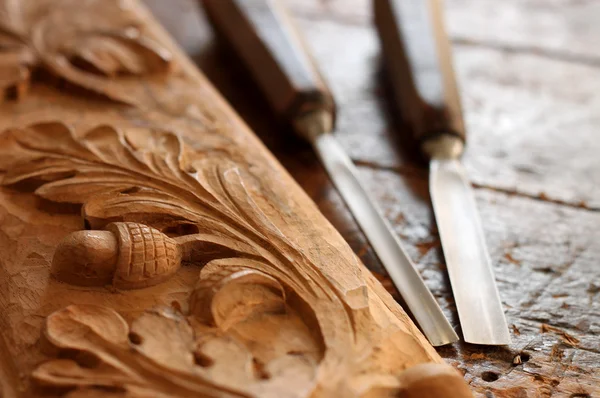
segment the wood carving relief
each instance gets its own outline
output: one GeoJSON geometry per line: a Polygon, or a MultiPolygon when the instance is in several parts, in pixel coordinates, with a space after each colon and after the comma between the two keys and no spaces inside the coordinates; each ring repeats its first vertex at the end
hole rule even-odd
{"type": "Polygon", "coordinates": [[[0,1],[0,81],[8,98],[0,118],[0,247],[0,327],[6,331],[0,346],[0,380],[6,393],[76,397],[211,397],[406,396],[471,396],[458,374],[446,366],[397,304],[363,266],[335,230],[173,44],[137,1],[75,0],[14,1],[0,1]]]}
{"type": "MultiPolygon", "coordinates": [[[[119,79],[119,85],[145,74],[166,72],[171,62],[171,53],[154,41],[143,36],[133,19],[128,18],[127,12],[119,13],[99,1],[81,0],[61,1],[58,7],[55,2],[43,1],[37,7],[30,7],[17,0],[5,0],[0,6],[0,85],[4,90],[6,96],[19,98],[26,94],[33,76],[48,74],[76,86],[110,98],[114,100],[127,102],[132,95],[116,85],[115,76],[125,76],[129,79],[119,79]]],[[[121,7],[128,7],[125,0],[121,7]]]]}

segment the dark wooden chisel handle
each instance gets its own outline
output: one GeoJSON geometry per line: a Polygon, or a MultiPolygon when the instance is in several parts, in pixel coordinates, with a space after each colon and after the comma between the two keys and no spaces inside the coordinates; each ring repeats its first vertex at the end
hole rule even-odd
{"type": "Polygon", "coordinates": [[[239,56],[244,64],[248,68],[274,110],[284,120],[292,122],[306,113],[317,110],[324,110],[334,115],[334,104],[333,99],[294,25],[282,4],[277,0],[202,0],[206,11],[215,28],[239,56]]]}
{"type": "Polygon", "coordinates": [[[386,69],[392,83],[394,94],[400,108],[401,116],[409,125],[418,139],[424,141],[441,133],[450,133],[466,139],[457,85],[452,65],[450,44],[444,28],[441,0],[373,0],[376,24],[382,44],[386,69]]]}

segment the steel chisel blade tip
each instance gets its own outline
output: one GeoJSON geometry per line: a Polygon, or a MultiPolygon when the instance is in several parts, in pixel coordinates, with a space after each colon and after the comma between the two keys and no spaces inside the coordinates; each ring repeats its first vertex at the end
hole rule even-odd
{"type": "Polygon", "coordinates": [[[355,167],[331,134],[323,134],[315,138],[313,144],[322,162],[339,192],[342,196],[391,278],[424,333],[432,344],[438,346],[458,341],[458,337],[416,269],[402,248],[399,241],[388,222],[384,218],[359,181],[355,167]]]}
{"type": "Polygon", "coordinates": [[[430,192],[445,259],[465,341],[475,344],[498,345],[510,344],[510,337],[494,276],[472,190],[460,160],[453,159],[449,160],[445,159],[440,160],[433,158],[430,165],[430,192]]]}

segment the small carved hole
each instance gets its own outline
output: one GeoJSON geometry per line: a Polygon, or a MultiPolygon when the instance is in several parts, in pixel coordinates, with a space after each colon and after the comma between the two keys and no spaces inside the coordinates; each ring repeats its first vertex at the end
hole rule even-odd
{"type": "Polygon", "coordinates": [[[257,378],[262,380],[266,380],[270,379],[270,374],[266,371],[265,366],[264,364],[255,358],[253,358],[253,364],[254,372],[257,378]]]}
{"type": "Polygon", "coordinates": [[[201,367],[206,368],[211,366],[214,364],[214,360],[201,352],[197,351],[193,353],[194,357],[194,360],[195,364],[201,367]]]}
{"type": "Polygon", "coordinates": [[[482,379],[487,382],[493,382],[499,379],[499,374],[495,372],[490,371],[486,371],[481,374],[482,379]]]}
{"type": "Polygon", "coordinates": [[[197,169],[194,167],[190,165],[186,168],[186,172],[190,174],[194,174],[197,173],[197,169]]]}
{"type": "Polygon", "coordinates": [[[5,88],[4,93],[5,99],[8,100],[15,100],[21,97],[21,92],[18,88],[24,83],[20,82],[15,85],[14,86],[5,88]]]}
{"type": "Polygon", "coordinates": [[[522,352],[519,354],[523,363],[529,361],[530,357],[530,354],[526,352],[522,352]]]}
{"type": "Polygon", "coordinates": [[[294,350],[291,350],[287,352],[287,355],[294,356],[302,356],[303,354],[303,352],[294,350]]]}
{"type": "Polygon", "coordinates": [[[570,395],[571,398],[591,398],[591,395],[587,393],[583,392],[585,393],[575,393],[570,395]]]}
{"type": "Polygon", "coordinates": [[[130,332],[128,335],[129,340],[132,344],[136,345],[140,345],[141,344],[143,340],[141,336],[138,334],[134,332],[130,332]]]}
{"type": "Polygon", "coordinates": [[[165,228],[162,232],[168,236],[181,236],[197,234],[200,232],[197,226],[193,224],[178,224],[178,225],[165,228]]]}

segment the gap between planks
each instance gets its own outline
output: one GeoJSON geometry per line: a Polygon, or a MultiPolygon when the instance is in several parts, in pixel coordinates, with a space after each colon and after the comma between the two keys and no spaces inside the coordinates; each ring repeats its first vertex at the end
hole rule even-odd
{"type": "MultiPolygon", "coordinates": [[[[600,207],[587,206],[583,200],[579,203],[574,203],[554,198],[548,197],[545,193],[535,194],[528,193],[509,188],[504,188],[478,183],[472,183],[470,184],[476,189],[492,191],[505,194],[511,196],[528,199],[540,202],[554,204],[580,210],[586,210],[590,212],[600,212],[600,207]]],[[[406,177],[414,178],[427,179],[427,171],[413,166],[392,166],[382,165],[369,161],[352,159],[356,166],[363,167],[375,170],[380,170],[393,172],[406,177]]]]}
{"type": "MultiPolygon", "coordinates": [[[[451,37],[450,38],[452,45],[458,45],[483,48],[505,53],[513,54],[532,55],[551,60],[593,67],[600,68],[600,57],[589,56],[554,50],[554,49],[531,46],[502,44],[498,42],[477,40],[470,39],[463,37],[451,37]]],[[[322,14],[295,8],[296,7],[290,6],[294,17],[303,21],[316,22],[328,22],[335,23],[345,26],[365,28],[369,27],[371,23],[371,17],[366,21],[362,18],[343,17],[332,13],[322,14]]]]}

